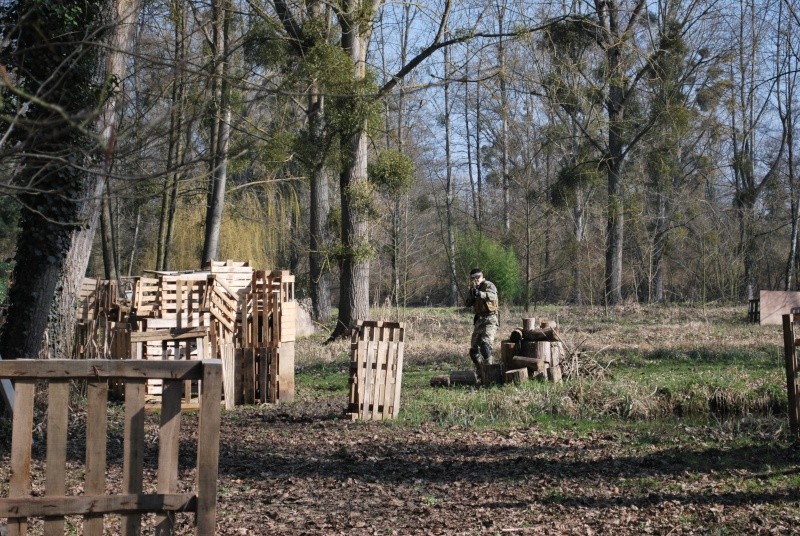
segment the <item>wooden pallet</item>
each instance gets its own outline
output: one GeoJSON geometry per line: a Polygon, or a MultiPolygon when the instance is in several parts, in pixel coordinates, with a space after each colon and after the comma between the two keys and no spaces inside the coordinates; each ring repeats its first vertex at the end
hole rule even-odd
{"type": "Polygon", "coordinates": [[[359,321],[353,331],[351,342],[350,385],[350,395],[347,414],[352,419],[376,420],[394,418],[399,414],[403,361],[404,323],[369,321],[359,321]]]}

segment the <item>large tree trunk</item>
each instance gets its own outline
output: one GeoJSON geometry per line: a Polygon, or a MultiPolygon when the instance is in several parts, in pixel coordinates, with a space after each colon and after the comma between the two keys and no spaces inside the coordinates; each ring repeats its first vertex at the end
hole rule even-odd
{"type": "MultiPolygon", "coordinates": [[[[105,160],[103,170],[104,176],[94,174],[89,178],[87,190],[93,189],[93,195],[81,207],[78,221],[86,223],[72,233],[71,244],[57,283],[53,310],[48,329],[49,339],[47,343],[50,357],[57,358],[69,357],[73,354],[75,318],[74,314],[81,285],[90,257],[101,204],[112,167],[120,116],[121,92],[110,95],[103,108],[98,120],[99,142],[104,151],[105,160]]],[[[115,0],[114,25],[109,40],[109,46],[105,59],[105,79],[123,81],[127,75],[126,56],[132,48],[141,0],[115,0]]]]}
{"type": "MultiPolygon", "coordinates": [[[[61,14],[21,1],[22,12],[29,15],[27,23],[36,25],[37,32],[21,27],[19,66],[23,69],[40,69],[47,75],[39,77],[33,74],[25,81],[46,80],[57,85],[46,88],[28,88],[29,92],[52,95],[52,103],[61,106],[66,116],[32,106],[29,117],[47,125],[25,140],[29,153],[43,155],[27,157],[22,175],[35,179],[36,190],[20,198],[29,209],[23,216],[14,272],[14,283],[9,294],[9,316],[0,339],[0,350],[5,358],[36,357],[44,353],[54,357],[69,357],[72,350],[75,304],[89,258],[116,133],[118,94],[111,94],[98,117],[98,144],[104,151],[105,163],[97,174],[83,172],[85,151],[91,146],[84,134],[74,127],[73,116],[82,115],[97,104],[82,88],[91,87],[91,64],[98,56],[86,55],[72,64],[59,63],[77,47],[86,47],[83,40],[72,43],[62,38],[70,33],[69,24],[78,24],[80,30],[90,32],[100,24],[103,18],[100,12],[83,11],[86,21],[60,20],[61,14]],[[36,60],[24,61],[27,54],[37,54],[36,60]],[[43,47],[52,51],[44,57],[39,52],[43,47]]],[[[106,81],[125,78],[124,55],[130,44],[139,3],[133,0],[118,0],[115,5],[114,24],[104,70],[106,81]]]]}
{"type": "MultiPolygon", "coordinates": [[[[325,150],[321,159],[313,167],[310,179],[310,250],[309,254],[310,282],[310,290],[315,320],[325,323],[330,319],[331,313],[330,280],[330,270],[326,260],[330,247],[327,229],[327,224],[330,210],[328,166],[325,161],[325,150]]],[[[309,101],[308,118],[310,141],[317,147],[324,147],[324,96],[316,93],[312,87],[309,101]]]]}
{"type": "MultiPolygon", "coordinates": [[[[368,145],[367,122],[366,117],[350,135],[346,147],[347,153],[344,171],[340,174],[342,255],[340,260],[341,278],[337,324],[329,338],[337,338],[350,332],[357,321],[369,318],[369,276],[371,248],[369,244],[368,215],[364,205],[371,203],[370,192],[367,179],[368,145]]],[[[366,56],[372,21],[366,21],[358,17],[362,9],[367,9],[366,1],[354,0],[340,15],[342,30],[341,45],[349,54],[354,66],[354,80],[358,85],[366,78],[366,56]]],[[[359,99],[364,97],[355,93],[351,98],[359,99]]],[[[377,11],[377,4],[372,7],[372,13],[377,11]]]]}

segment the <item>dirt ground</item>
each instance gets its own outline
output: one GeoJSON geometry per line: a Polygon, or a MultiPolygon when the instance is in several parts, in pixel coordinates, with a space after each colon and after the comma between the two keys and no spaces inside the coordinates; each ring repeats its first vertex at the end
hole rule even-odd
{"type": "MultiPolygon", "coordinates": [[[[563,423],[552,432],[547,426],[489,429],[424,425],[415,428],[395,423],[352,422],[344,418],[345,397],[323,394],[291,404],[246,407],[222,413],[217,522],[220,535],[415,535],[532,534],[555,535],[800,534],[800,448],[785,441],[785,417],[741,419],[735,423],[711,422],[700,425],[677,420],[673,430],[620,421],[587,432],[563,423]]],[[[772,330],[741,327],[734,335],[723,329],[718,336],[716,324],[678,319],[669,337],[662,335],[658,340],[678,340],[680,335],[705,338],[687,343],[721,345],[749,345],[776,338],[772,330]]],[[[195,416],[187,413],[182,430],[181,462],[183,482],[191,482],[197,430],[195,416]]],[[[120,486],[121,428],[110,426],[108,490],[120,486]]],[[[74,443],[68,471],[75,492],[80,492],[80,462],[85,445],[74,443]]],[[[0,496],[6,496],[9,476],[7,441],[0,440],[0,496]]],[[[592,336],[600,346],[599,336],[616,324],[599,323],[582,333],[572,329],[576,341],[592,336]]],[[[148,460],[154,457],[157,416],[148,416],[148,460]]],[[[407,357],[421,363],[433,352],[422,341],[407,357]]],[[[192,534],[192,515],[179,515],[178,534],[192,534]]],[[[647,327],[628,337],[631,344],[646,344],[647,327]]],[[[42,479],[41,452],[34,451],[35,478],[42,479]]],[[[461,350],[460,339],[450,342],[430,341],[430,346],[450,344],[454,355],[461,350]]],[[[145,479],[153,486],[154,468],[150,465],[145,479]]],[[[117,531],[112,519],[107,533],[117,531]]]]}
{"type": "Polygon", "coordinates": [[[625,432],[590,433],[581,437],[571,432],[550,433],[531,428],[506,430],[443,429],[428,425],[414,430],[376,423],[353,423],[340,419],[334,400],[322,412],[319,405],[244,412],[224,424],[220,469],[219,534],[756,534],[797,534],[800,529],[800,490],[795,486],[771,486],[768,493],[758,484],[773,477],[800,472],[798,450],[766,441],[760,446],[728,450],[699,446],[717,431],[696,429],[698,448],[644,446],[625,432]]]}

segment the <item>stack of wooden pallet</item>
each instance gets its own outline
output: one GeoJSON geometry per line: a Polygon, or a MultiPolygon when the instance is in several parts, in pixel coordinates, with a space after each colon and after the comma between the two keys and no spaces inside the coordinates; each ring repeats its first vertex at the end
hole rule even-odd
{"type": "MultiPolygon", "coordinates": [[[[290,401],[294,395],[294,342],[297,311],[294,292],[294,276],[287,271],[256,271],[247,262],[226,261],[210,263],[203,272],[150,272],[134,280],[129,313],[121,322],[108,330],[113,336],[108,348],[113,357],[149,359],[204,359],[216,357],[222,359],[224,368],[226,406],[246,403],[290,401]]],[[[160,392],[160,382],[152,382],[148,389],[152,395],[160,392]]]]}
{"type": "Polygon", "coordinates": [[[84,278],[79,293],[79,299],[76,311],[77,322],[76,323],[74,357],[80,359],[98,357],[106,343],[111,331],[113,323],[119,321],[123,310],[118,299],[117,282],[113,280],[102,280],[90,278],[84,278]]]}

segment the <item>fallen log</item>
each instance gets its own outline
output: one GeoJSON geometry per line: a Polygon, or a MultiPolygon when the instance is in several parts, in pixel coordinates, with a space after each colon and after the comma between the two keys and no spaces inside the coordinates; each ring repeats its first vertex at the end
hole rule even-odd
{"type": "Polygon", "coordinates": [[[435,376],[430,379],[430,385],[433,387],[450,387],[451,382],[449,375],[443,375],[439,376],[435,376]]]}
{"type": "Polygon", "coordinates": [[[546,369],[546,365],[543,359],[521,356],[514,356],[510,362],[510,368],[515,369],[524,368],[529,369],[529,372],[544,372],[546,369]]]}
{"type": "Polygon", "coordinates": [[[477,376],[474,370],[467,371],[455,371],[451,372],[449,377],[450,385],[461,385],[476,386],[478,382],[477,376]]]}
{"type": "Polygon", "coordinates": [[[523,339],[531,341],[556,341],[560,340],[557,330],[553,327],[545,327],[547,328],[542,328],[530,330],[522,330],[523,339]]]}

